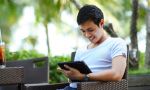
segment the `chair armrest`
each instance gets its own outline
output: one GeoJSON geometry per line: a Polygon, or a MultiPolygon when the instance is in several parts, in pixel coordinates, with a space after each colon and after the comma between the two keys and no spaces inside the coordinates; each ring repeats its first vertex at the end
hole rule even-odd
{"type": "Polygon", "coordinates": [[[58,83],[56,84],[45,84],[33,85],[26,87],[25,86],[25,90],[54,90],[63,88],[68,85],[70,84],[68,83],[58,83]]]}
{"type": "Polygon", "coordinates": [[[125,79],[120,80],[122,81],[106,81],[108,82],[104,81],[99,81],[85,82],[80,82],[77,84],[78,90],[128,90],[128,81],[125,79]]]}
{"type": "MultiPolygon", "coordinates": [[[[122,81],[107,81],[109,82],[103,81],[99,81],[85,82],[78,82],[77,85],[77,89],[80,90],[128,90],[128,81],[125,79],[120,80],[122,81]]],[[[69,85],[69,83],[58,83],[56,84],[47,84],[43,85],[45,84],[41,85],[43,84],[39,85],[34,85],[26,87],[26,89],[24,90],[53,90],[60,89],[64,88],[64,87],[69,85]]]]}

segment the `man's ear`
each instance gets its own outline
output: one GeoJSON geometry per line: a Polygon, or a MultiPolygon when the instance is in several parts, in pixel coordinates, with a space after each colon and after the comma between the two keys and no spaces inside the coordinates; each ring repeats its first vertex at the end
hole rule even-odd
{"type": "Polygon", "coordinates": [[[99,24],[103,29],[104,23],[104,19],[101,19],[99,24]]]}

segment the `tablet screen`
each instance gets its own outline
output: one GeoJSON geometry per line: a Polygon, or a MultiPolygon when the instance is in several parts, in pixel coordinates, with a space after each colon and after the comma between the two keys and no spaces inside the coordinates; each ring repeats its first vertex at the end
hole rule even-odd
{"type": "MultiPolygon", "coordinates": [[[[58,63],[59,67],[62,69],[68,70],[63,66],[66,65],[67,65],[80,71],[80,73],[84,74],[88,74],[92,72],[91,71],[87,65],[84,61],[76,61],[72,62],[62,62],[58,63]]],[[[83,81],[75,80],[70,80],[73,82],[81,82],[83,81]]]]}
{"type": "Polygon", "coordinates": [[[91,71],[87,65],[84,61],[76,61],[72,62],[62,62],[58,63],[59,67],[62,69],[68,70],[63,66],[66,65],[67,65],[80,71],[80,73],[87,74],[91,73],[91,71]]]}

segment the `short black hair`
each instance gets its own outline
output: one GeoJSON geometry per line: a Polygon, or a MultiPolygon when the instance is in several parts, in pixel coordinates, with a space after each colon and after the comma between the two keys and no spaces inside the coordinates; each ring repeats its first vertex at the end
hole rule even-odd
{"type": "Polygon", "coordinates": [[[103,12],[102,13],[101,8],[100,10],[97,6],[93,5],[84,5],[79,11],[78,15],[77,16],[77,21],[78,25],[80,25],[84,23],[89,20],[93,21],[95,24],[99,26],[99,23],[101,19],[104,19],[103,12]]]}

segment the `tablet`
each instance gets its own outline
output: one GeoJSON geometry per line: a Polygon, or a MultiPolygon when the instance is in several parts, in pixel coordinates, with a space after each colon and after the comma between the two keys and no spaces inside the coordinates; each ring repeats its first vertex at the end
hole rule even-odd
{"type": "Polygon", "coordinates": [[[72,62],[62,62],[58,63],[59,67],[62,69],[68,70],[63,66],[66,65],[67,65],[80,71],[80,73],[84,74],[88,74],[92,72],[91,71],[87,65],[84,61],[76,61],[72,62]]]}
{"type": "MultiPolygon", "coordinates": [[[[63,69],[67,70],[68,69],[63,66],[66,65],[67,65],[80,71],[80,73],[85,74],[87,74],[92,73],[88,66],[87,65],[84,61],[75,61],[73,62],[62,62],[58,63],[58,66],[62,69],[63,69]]],[[[83,81],[77,80],[70,80],[73,82],[81,82],[83,81]]]]}

